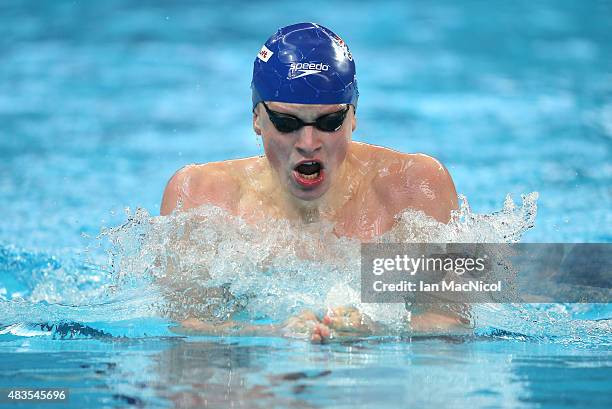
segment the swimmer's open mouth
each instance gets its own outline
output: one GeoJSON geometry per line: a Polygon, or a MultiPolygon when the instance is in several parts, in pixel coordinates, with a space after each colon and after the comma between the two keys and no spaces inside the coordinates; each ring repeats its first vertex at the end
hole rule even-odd
{"type": "Polygon", "coordinates": [[[301,163],[294,168],[294,170],[301,174],[304,178],[309,179],[314,179],[319,176],[320,170],[321,172],[322,167],[320,163],[316,161],[307,161],[301,163]]]}
{"type": "Polygon", "coordinates": [[[324,168],[322,164],[318,161],[310,161],[306,160],[299,163],[294,169],[293,173],[296,180],[300,185],[307,187],[312,187],[319,184],[323,181],[324,172],[324,168]]]}

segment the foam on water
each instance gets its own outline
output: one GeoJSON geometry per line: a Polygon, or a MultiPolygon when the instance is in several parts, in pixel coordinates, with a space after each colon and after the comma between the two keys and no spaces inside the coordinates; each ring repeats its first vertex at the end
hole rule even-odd
{"type": "MultiPolygon", "coordinates": [[[[405,313],[405,308],[397,305],[373,305],[360,303],[360,241],[336,236],[331,223],[324,221],[297,225],[285,220],[270,220],[251,225],[213,206],[203,206],[186,212],[179,212],[167,217],[150,217],[142,209],[132,214],[124,225],[104,232],[103,236],[111,240],[110,256],[120,281],[129,280],[144,274],[165,293],[168,302],[167,311],[174,319],[181,319],[200,314],[203,319],[224,319],[240,308],[245,318],[283,320],[305,309],[310,309],[321,312],[332,306],[355,306],[376,320],[393,321],[405,313]],[[222,294],[211,294],[211,288],[223,288],[222,294]]],[[[535,223],[537,194],[524,196],[523,206],[517,207],[508,196],[502,211],[488,215],[478,215],[471,212],[466,200],[462,197],[462,205],[449,224],[442,224],[418,211],[407,210],[399,216],[396,227],[376,240],[381,243],[390,242],[412,243],[417,242],[517,242],[523,233],[535,223]]]]}
{"type": "MultiPolygon", "coordinates": [[[[143,208],[127,214],[127,222],[117,227],[103,230],[95,243],[107,250],[108,263],[76,261],[74,257],[63,266],[56,257],[23,253],[14,249],[2,248],[4,271],[14,271],[14,283],[1,291],[0,307],[4,334],[26,336],[39,335],[42,328],[31,323],[86,323],[100,322],[111,323],[155,317],[162,317],[176,321],[191,317],[207,320],[227,320],[230,316],[249,321],[265,319],[280,322],[308,308],[323,314],[329,307],[352,306],[390,328],[399,327],[406,317],[407,308],[400,304],[365,304],[360,302],[360,241],[336,236],[332,224],[322,221],[300,226],[286,220],[272,220],[251,224],[214,206],[204,206],[185,212],[178,212],[166,217],[151,217],[143,208]]],[[[609,341],[611,308],[591,305],[578,307],[559,304],[476,304],[471,307],[468,316],[474,324],[476,334],[487,336],[532,337],[538,339],[605,343],[609,341]],[[597,314],[589,316],[589,312],[598,308],[597,314]]],[[[488,214],[473,214],[466,199],[461,196],[461,205],[448,224],[442,224],[418,211],[407,210],[400,215],[395,228],[375,240],[380,243],[451,242],[511,243],[519,241],[523,233],[534,225],[537,211],[537,192],[523,196],[523,203],[518,207],[508,195],[501,211],[488,214]]],[[[48,324],[41,332],[53,330],[48,324]]]]}

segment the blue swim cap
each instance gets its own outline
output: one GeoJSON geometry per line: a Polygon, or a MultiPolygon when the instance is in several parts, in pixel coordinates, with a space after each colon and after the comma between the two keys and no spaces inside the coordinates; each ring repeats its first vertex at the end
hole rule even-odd
{"type": "Polygon", "coordinates": [[[356,108],[358,97],[358,91],[355,70],[355,63],[346,43],[329,29],[314,23],[299,23],[281,28],[266,41],[254,61],[253,78],[251,83],[253,108],[261,101],[271,101],[306,104],[352,104],[356,108]]]}

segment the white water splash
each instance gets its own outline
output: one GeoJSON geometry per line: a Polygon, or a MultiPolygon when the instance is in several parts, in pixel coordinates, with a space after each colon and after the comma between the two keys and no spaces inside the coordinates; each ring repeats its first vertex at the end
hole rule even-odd
{"type": "MultiPolygon", "coordinates": [[[[362,304],[360,300],[360,241],[353,239],[335,237],[332,224],[325,222],[297,225],[285,220],[272,220],[251,225],[213,206],[203,206],[198,208],[164,217],[150,217],[143,209],[129,215],[125,225],[104,231],[102,237],[111,241],[110,256],[120,286],[146,276],[153,286],[165,294],[166,302],[163,313],[175,319],[191,317],[225,319],[238,311],[244,319],[265,319],[282,320],[305,309],[322,312],[333,306],[354,306],[378,321],[392,324],[406,314],[405,306],[396,304],[362,304]]],[[[522,206],[516,206],[508,196],[501,211],[482,215],[472,213],[465,198],[461,196],[461,205],[448,224],[442,224],[418,211],[407,210],[398,216],[395,228],[375,240],[382,243],[447,242],[484,242],[493,243],[518,242],[525,231],[534,225],[536,214],[537,192],[523,196],[522,206]]]]}
{"type": "MultiPolygon", "coordinates": [[[[212,205],[164,217],[152,217],[141,208],[129,214],[125,224],[102,232],[95,244],[108,247],[108,263],[92,260],[84,264],[75,259],[57,260],[53,257],[3,248],[3,261],[26,284],[21,296],[5,291],[0,294],[0,314],[3,318],[3,334],[24,336],[61,335],[65,333],[27,323],[102,323],[103,330],[112,327],[112,334],[122,334],[123,329],[113,327],[127,320],[149,320],[160,316],[176,320],[192,317],[223,320],[231,316],[246,320],[266,318],[280,321],[305,309],[311,309],[321,313],[334,306],[353,306],[377,321],[399,329],[406,318],[406,306],[399,304],[365,304],[360,302],[360,241],[336,237],[331,224],[324,222],[301,225],[276,220],[250,225],[212,205]]],[[[611,328],[609,304],[602,307],[555,304],[473,304],[469,312],[477,334],[519,339],[523,336],[579,345],[609,345],[611,328]]],[[[420,212],[408,210],[399,216],[395,228],[377,239],[380,243],[449,242],[477,242],[498,243],[517,242],[535,222],[537,193],[524,196],[519,207],[508,196],[501,211],[490,214],[474,214],[463,196],[460,208],[448,224],[441,224],[420,212]]]]}

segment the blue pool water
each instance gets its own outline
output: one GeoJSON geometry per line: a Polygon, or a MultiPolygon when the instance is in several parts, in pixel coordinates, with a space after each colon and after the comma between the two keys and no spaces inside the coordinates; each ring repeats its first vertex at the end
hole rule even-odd
{"type": "MultiPolygon", "coordinates": [[[[425,152],[440,159],[449,168],[459,192],[466,196],[472,211],[461,226],[463,237],[496,239],[498,233],[487,220],[505,221],[514,238],[534,242],[612,242],[612,31],[609,24],[612,4],[604,1],[434,2],[378,1],[375,5],[314,1],[305,6],[288,2],[164,2],[160,1],[48,2],[4,0],[0,6],[0,367],[0,387],[68,387],[71,394],[68,407],[476,407],[612,407],[612,307],[608,304],[483,307],[475,310],[475,334],[464,336],[369,339],[318,346],[295,340],[258,337],[219,338],[177,334],[158,288],[150,284],[148,266],[166,249],[155,247],[181,223],[156,219],[165,182],[181,165],[261,154],[261,148],[250,126],[250,72],[256,52],[275,28],[298,21],[317,21],[337,31],[350,46],[356,60],[361,95],[355,140],[384,145],[407,152],[425,152]],[[507,193],[518,203],[502,210],[507,193]]],[[[251,317],[281,320],[298,306],[320,307],[339,294],[303,280],[305,288],[292,288],[290,280],[274,284],[275,298],[252,302],[247,310],[251,317]]],[[[299,231],[277,232],[262,240],[247,241],[238,227],[212,223],[204,241],[214,233],[228,256],[251,250],[301,237],[299,231]]],[[[215,265],[219,281],[247,271],[240,265],[215,265]]],[[[332,270],[319,266],[317,278],[337,289],[332,270]]],[[[328,244],[350,257],[356,244],[333,241],[328,244]]],[[[269,284],[256,274],[251,289],[269,284]]]]}

